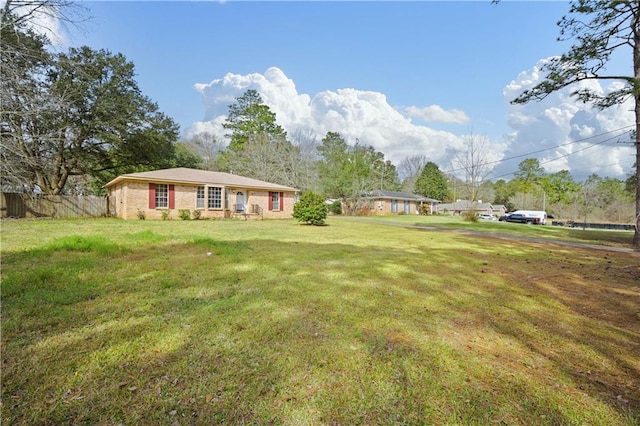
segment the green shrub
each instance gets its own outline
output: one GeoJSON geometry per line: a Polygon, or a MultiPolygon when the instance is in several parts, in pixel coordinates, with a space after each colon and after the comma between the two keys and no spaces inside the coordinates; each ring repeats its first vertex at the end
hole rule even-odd
{"type": "Polygon", "coordinates": [[[162,210],[161,215],[162,220],[166,220],[170,219],[171,210],[167,209],[168,210],[162,210]]]}
{"type": "Polygon", "coordinates": [[[179,209],[178,211],[180,219],[185,220],[190,220],[191,216],[191,211],[188,209],[179,209]]]}
{"type": "Polygon", "coordinates": [[[340,200],[335,200],[330,206],[330,210],[332,214],[337,215],[341,215],[342,213],[342,204],[340,200]]]}
{"type": "Polygon", "coordinates": [[[192,212],[192,216],[194,220],[197,220],[201,218],[201,213],[203,213],[199,210],[195,210],[192,212]]]}
{"type": "Polygon", "coordinates": [[[419,213],[422,215],[430,215],[432,214],[431,210],[431,206],[428,204],[423,204],[419,206],[419,213]]]}
{"type": "Polygon", "coordinates": [[[138,219],[143,220],[145,220],[146,216],[144,211],[139,209],[137,211],[137,215],[138,219]]]}
{"type": "Polygon", "coordinates": [[[300,222],[313,225],[323,225],[327,216],[327,211],[324,199],[322,196],[311,191],[306,191],[301,196],[298,202],[294,205],[293,212],[293,217],[300,222]]]}
{"type": "Polygon", "coordinates": [[[473,210],[468,210],[463,213],[463,217],[465,221],[470,222],[478,222],[479,220],[477,214],[477,212],[473,210]]]}

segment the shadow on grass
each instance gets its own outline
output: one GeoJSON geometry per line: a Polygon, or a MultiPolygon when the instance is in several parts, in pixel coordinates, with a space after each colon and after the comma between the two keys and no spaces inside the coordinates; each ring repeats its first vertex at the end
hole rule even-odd
{"type": "Polygon", "coordinates": [[[631,247],[633,243],[633,231],[600,231],[576,229],[567,230],[567,235],[572,239],[585,241],[591,243],[597,242],[619,244],[631,247]]]}
{"type": "Polygon", "coordinates": [[[626,271],[635,260],[628,255],[593,253],[525,243],[501,243],[498,253],[488,240],[456,235],[446,237],[460,244],[444,245],[426,235],[410,244],[379,249],[351,244],[286,243],[272,240],[228,241],[205,237],[183,242],[154,238],[128,251],[68,250],[57,253],[9,253],[3,256],[2,375],[3,418],[10,423],[119,423],[195,424],[223,422],[259,424],[270,423],[350,424],[507,422],[511,424],[632,423],[640,414],[638,283],[626,271]],[[61,295],[62,300],[37,296],[52,290],[90,285],[90,296],[61,295]],[[44,265],[34,269],[32,259],[39,258],[44,265]],[[44,269],[61,272],[39,277],[44,269]]]}

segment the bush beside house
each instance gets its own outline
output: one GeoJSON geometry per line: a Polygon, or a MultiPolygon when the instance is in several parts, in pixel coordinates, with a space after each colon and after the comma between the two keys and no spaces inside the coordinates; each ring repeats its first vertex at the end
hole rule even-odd
{"type": "Polygon", "coordinates": [[[327,215],[327,210],[324,198],[317,194],[311,191],[306,191],[301,195],[299,201],[293,206],[293,217],[300,222],[313,225],[324,225],[327,215]]]}

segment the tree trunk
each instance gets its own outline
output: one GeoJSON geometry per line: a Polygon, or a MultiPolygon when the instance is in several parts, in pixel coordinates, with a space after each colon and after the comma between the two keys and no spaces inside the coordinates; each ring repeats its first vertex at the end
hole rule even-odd
{"type": "MultiPolygon", "coordinates": [[[[635,231],[633,241],[633,245],[638,248],[640,245],[640,95],[635,95],[635,110],[636,132],[635,136],[636,158],[635,166],[636,168],[636,183],[635,206],[635,231]]],[[[636,72],[636,85],[638,85],[640,81],[640,76],[638,72],[636,72]]],[[[640,72],[640,67],[635,68],[640,72]]]]}
{"type": "Polygon", "coordinates": [[[639,17],[636,15],[634,22],[635,29],[634,32],[633,57],[634,76],[635,78],[633,90],[633,94],[635,101],[635,136],[636,158],[635,166],[636,178],[635,211],[635,231],[633,240],[633,244],[636,248],[640,248],[640,30],[638,27],[640,26],[639,17]]]}

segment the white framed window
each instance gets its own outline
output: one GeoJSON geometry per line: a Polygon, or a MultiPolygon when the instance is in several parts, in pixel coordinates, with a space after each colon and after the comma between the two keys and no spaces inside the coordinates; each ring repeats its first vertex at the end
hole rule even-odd
{"type": "Polygon", "coordinates": [[[155,208],[168,208],[168,184],[155,184],[155,208]]]}
{"type": "Polygon", "coordinates": [[[398,200],[391,200],[391,212],[393,213],[397,213],[398,211],[398,200]]]}
{"type": "Polygon", "coordinates": [[[204,209],[205,207],[205,187],[203,186],[198,186],[196,192],[196,208],[200,209],[204,209]]]}
{"type": "Polygon", "coordinates": [[[411,205],[410,201],[405,200],[404,203],[404,213],[406,214],[410,214],[410,211],[411,205]]]}
{"type": "Polygon", "coordinates": [[[278,192],[272,192],[271,199],[272,199],[271,206],[271,210],[276,211],[280,211],[280,193],[278,192]]]}
{"type": "Polygon", "coordinates": [[[222,188],[218,187],[208,187],[208,209],[222,209],[222,188]]]}

